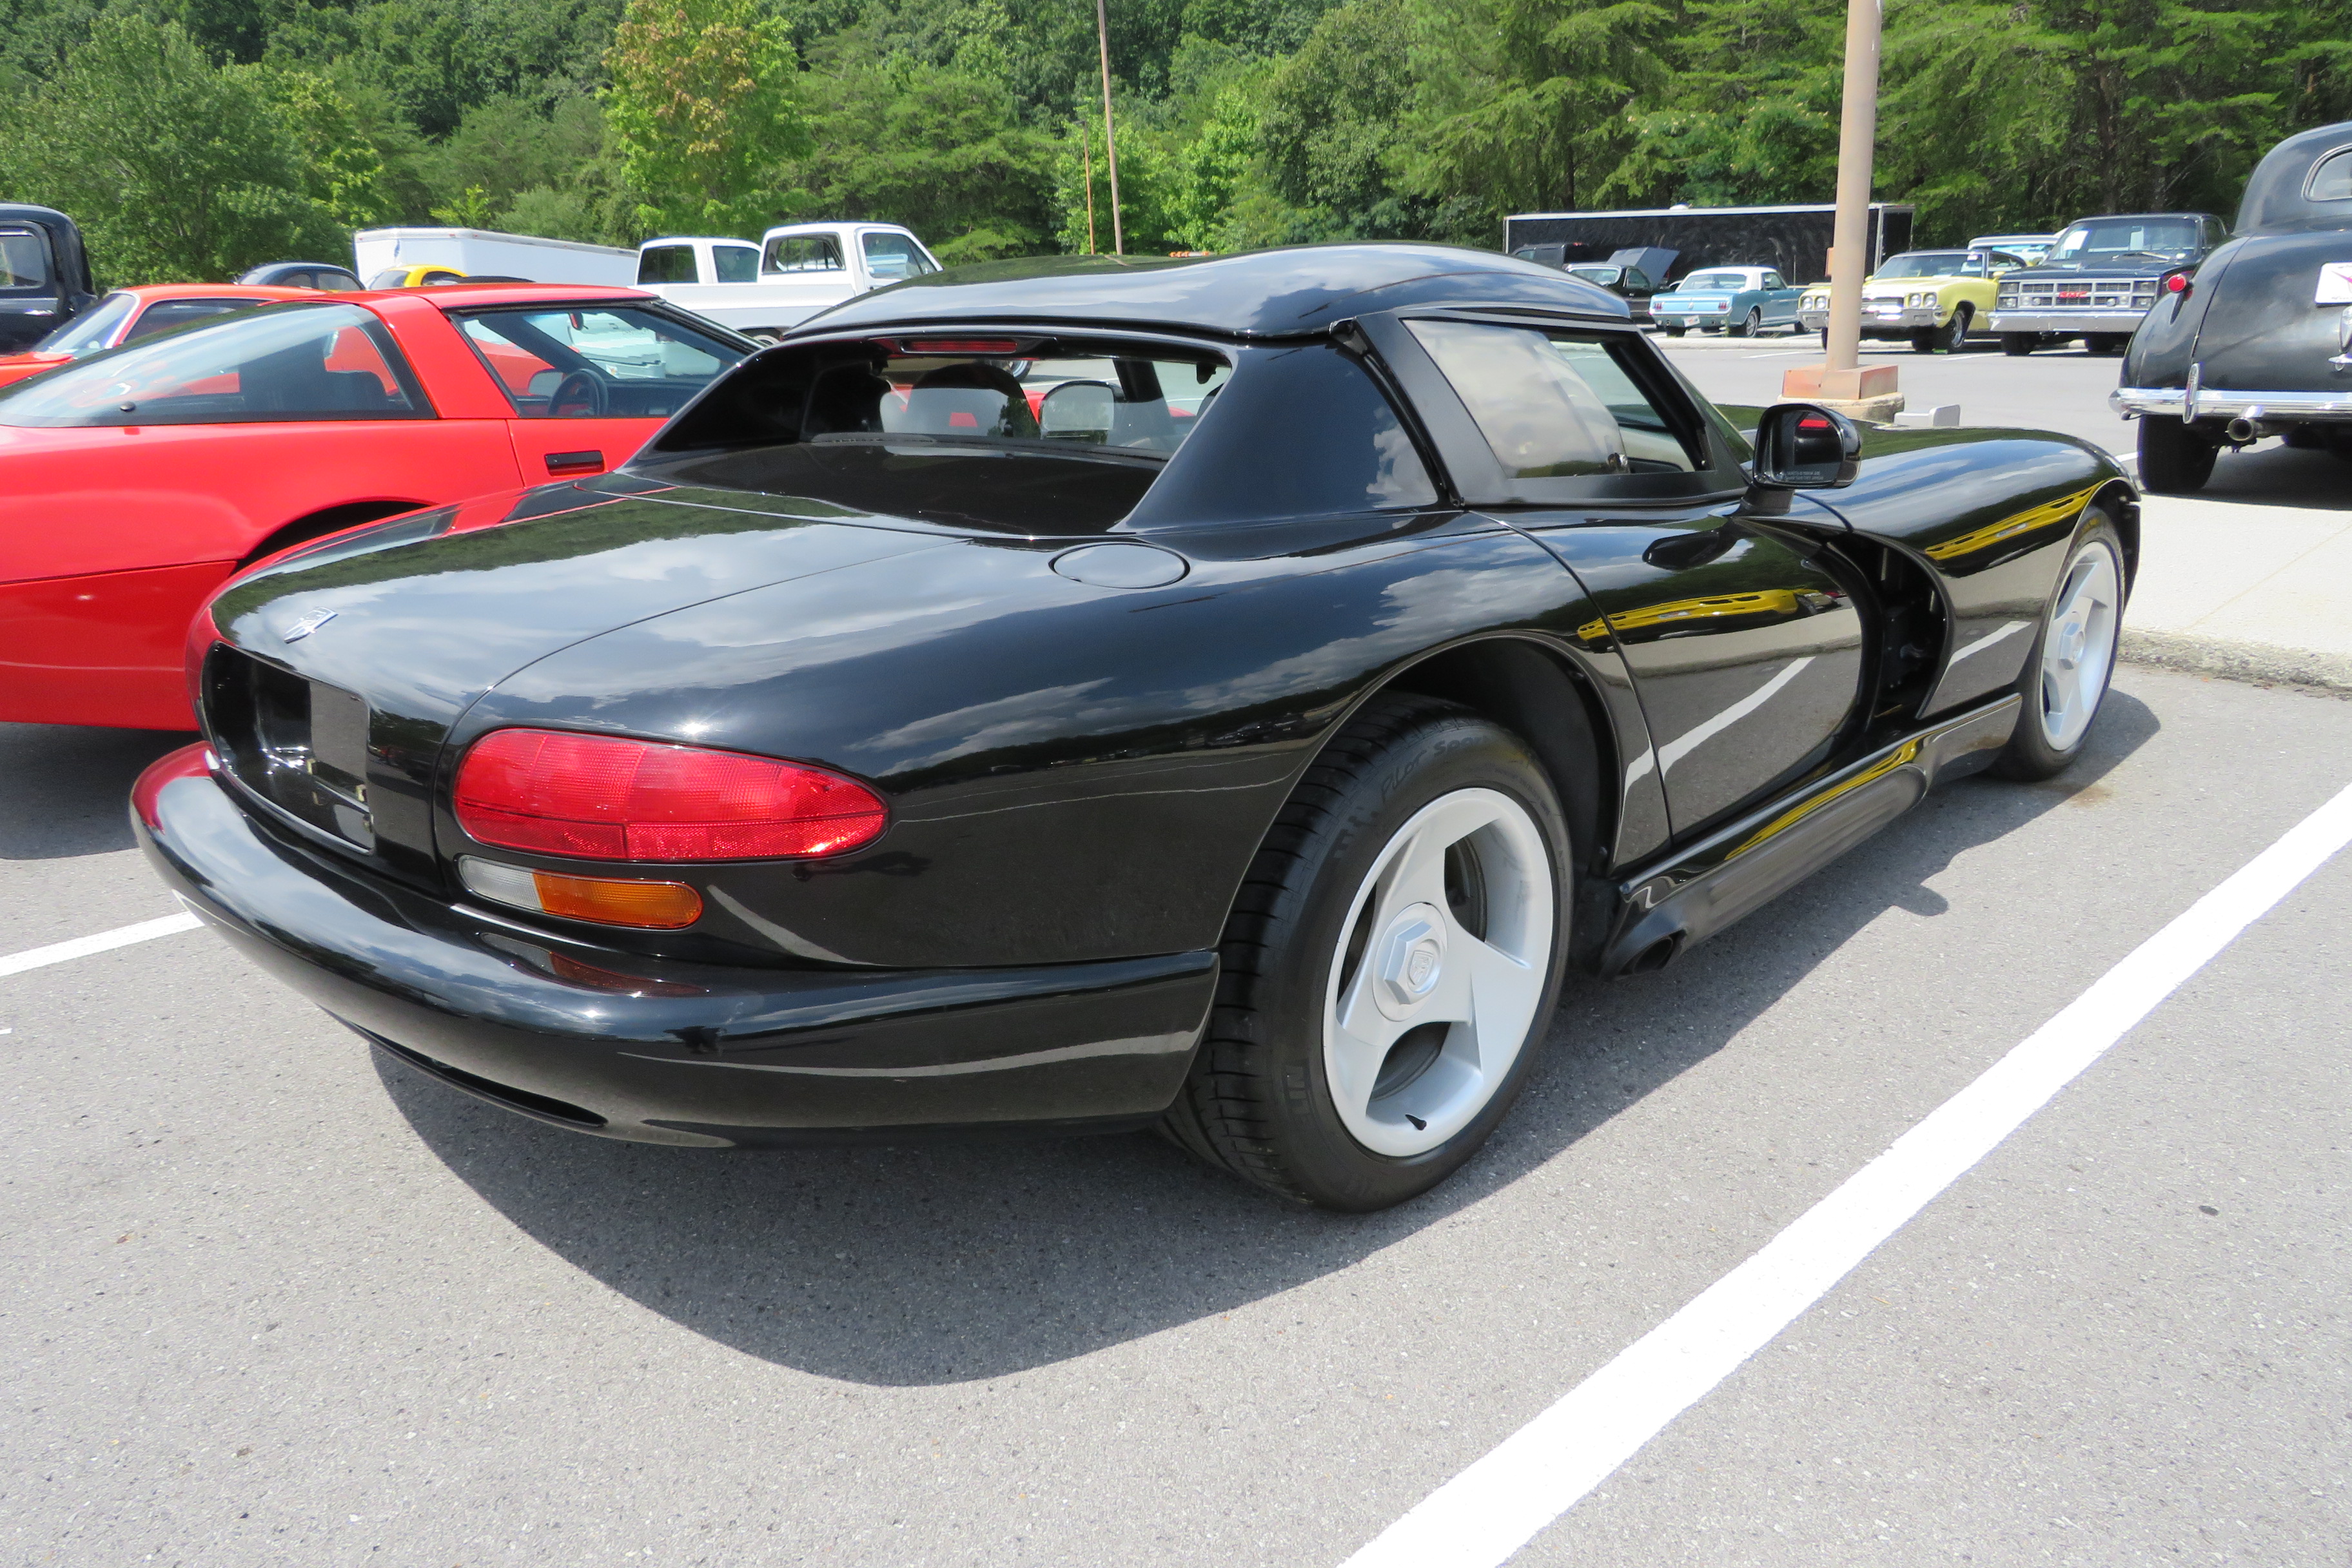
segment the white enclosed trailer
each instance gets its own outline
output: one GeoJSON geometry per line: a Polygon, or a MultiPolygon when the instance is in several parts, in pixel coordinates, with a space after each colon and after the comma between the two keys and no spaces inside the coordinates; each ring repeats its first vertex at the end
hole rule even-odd
{"type": "Polygon", "coordinates": [[[380,279],[417,268],[443,268],[467,276],[509,277],[538,282],[633,286],[638,259],[635,250],[541,237],[463,228],[395,227],[361,231],[353,237],[358,277],[369,287],[394,286],[380,279]]]}

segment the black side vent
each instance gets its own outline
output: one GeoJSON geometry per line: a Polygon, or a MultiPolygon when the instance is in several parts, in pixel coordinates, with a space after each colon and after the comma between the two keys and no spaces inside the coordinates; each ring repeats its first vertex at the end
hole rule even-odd
{"type": "Polygon", "coordinates": [[[252,795],[288,817],[365,850],[374,850],[375,837],[367,798],[368,710],[357,695],[304,678],[221,643],[207,654],[203,679],[203,716],[207,736],[226,772],[252,795]]]}

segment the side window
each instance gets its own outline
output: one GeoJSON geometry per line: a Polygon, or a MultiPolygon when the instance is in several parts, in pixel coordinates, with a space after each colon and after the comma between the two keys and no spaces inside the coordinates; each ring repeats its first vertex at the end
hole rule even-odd
{"type": "Polygon", "coordinates": [[[718,283],[750,283],[757,281],[759,267],[759,251],[753,247],[732,245],[716,245],[712,247],[715,279],[718,283]]]}
{"type": "Polygon", "coordinates": [[[1184,440],[1129,521],[1133,527],[1255,520],[1271,517],[1328,515],[1433,505],[1438,498],[1430,476],[1389,401],[1365,369],[1333,347],[1319,345],[1249,352],[1228,382],[1200,405],[1197,428],[1184,440]]]}
{"type": "Polygon", "coordinates": [[[761,273],[787,275],[845,271],[844,258],[835,236],[819,234],[779,236],[768,242],[761,265],[761,273]]]}
{"type": "Polygon", "coordinates": [[[1624,288],[1633,290],[1642,290],[1653,289],[1653,285],[1647,275],[1639,268],[1628,268],[1624,274],[1624,288]]]}
{"type": "Polygon", "coordinates": [[[251,301],[234,300],[180,300],[159,301],[150,306],[133,324],[124,342],[137,342],[203,319],[250,307],[251,301]]]}
{"type": "Polygon", "coordinates": [[[869,232],[861,236],[861,246],[869,271],[879,279],[898,279],[928,273],[938,269],[908,236],[881,232],[869,232]]]}
{"type": "Polygon", "coordinates": [[[1762,288],[1769,290],[1777,290],[1788,288],[1779,272],[1766,272],[1762,281],[1762,288]]]}
{"type": "Polygon", "coordinates": [[[134,344],[0,392],[0,424],[45,426],[173,425],[432,417],[432,412],[386,331],[370,312],[352,306],[286,304],[134,344]]]}
{"type": "Polygon", "coordinates": [[[1416,321],[1407,324],[1464,403],[1507,476],[1516,479],[1695,472],[1702,466],[1690,445],[1601,339],[1477,322],[1416,321]]]}
{"type": "Polygon", "coordinates": [[[45,237],[31,228],[0,226],[0,289],[30,289],[46,286],[49,274],[45,237]]]}
{"type": "Polygon", "coordinates": [[[614,305],[600,309],[490,310],[462,316],[462,331],[523,417],[664,417],[675,412],[709,380],[741,356],[735,347],[648,310],[614,305]]]}
{"type": "Polygon", "coordinates": [[[648,247],[640,252],[636,280],[640,284],[691,284],[697,282],[697,270],[693,247],[689,245],[662,245],[648,247]]]}

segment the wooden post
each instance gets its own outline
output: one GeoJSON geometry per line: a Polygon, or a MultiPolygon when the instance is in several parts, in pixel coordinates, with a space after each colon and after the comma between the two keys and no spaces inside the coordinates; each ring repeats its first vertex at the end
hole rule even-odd
{"type": "Polygon", "coordinates": [[[1870,268],[1870,209],[1884,0],[1848,0],[1840,146],[1824,363],[1793,368],[1784,378],[1783,396],[1855,405],[1848,411],[1887,418],[1902,405],[1894,364],[1859,365],[1861,289],[1870,268]]]}
{"type": "Polygon", "coordinates": [[[1097,0],[1099,48],[1106,127],[1106,151],[1114,237],[1115,254],[1123,256],[1123,233],[1116,164],[1115,129],[1113,119],[1110,76],[1108,57],[1107,0],[1097,0]]]}
{"type": "Polygon", "coordinates": [[[1087,254],[1093,255],[1097,253],[1096,218],[1092,187],[1090,141],[1087,129],[1081,114],[1079,121],[1082,146],[1082,163],[1085,185],[1087,226],[1087,254]]]}

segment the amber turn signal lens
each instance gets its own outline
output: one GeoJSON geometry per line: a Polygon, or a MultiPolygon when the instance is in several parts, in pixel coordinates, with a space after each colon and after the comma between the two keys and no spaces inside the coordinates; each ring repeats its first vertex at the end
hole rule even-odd
{"type": "Polygon", "coordinates": [[[702,913],[702,900],[694,888],[679,882],[579,877],[496,863],[474,856],[459,859],[459,876],[469,890],[498,902],[562,918],[642,929],[676,930],[693,924],[702,913]]]}

